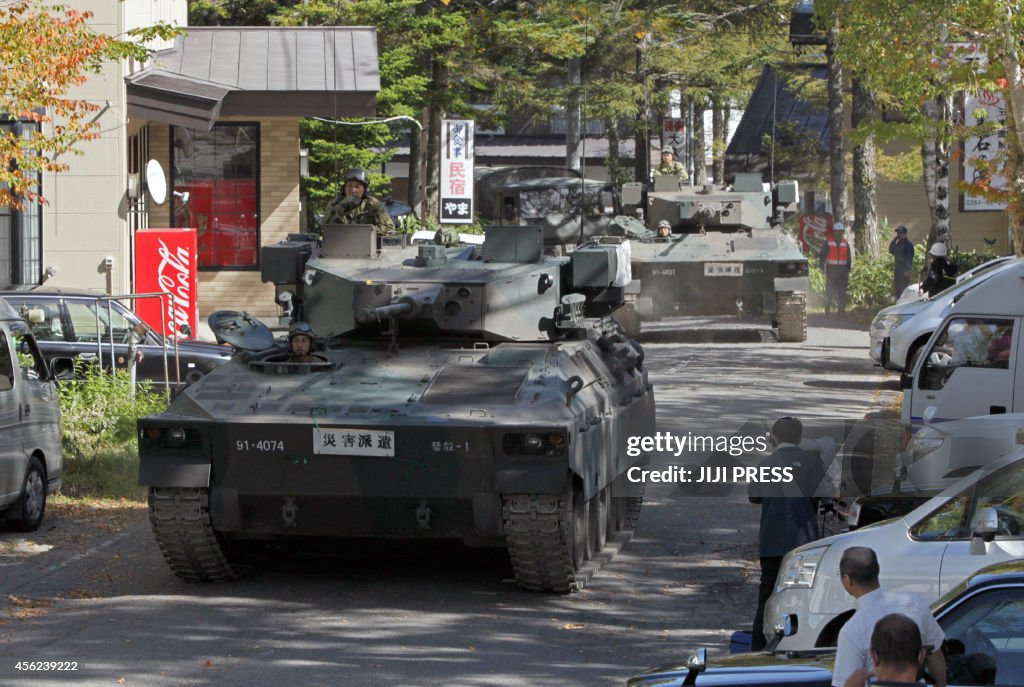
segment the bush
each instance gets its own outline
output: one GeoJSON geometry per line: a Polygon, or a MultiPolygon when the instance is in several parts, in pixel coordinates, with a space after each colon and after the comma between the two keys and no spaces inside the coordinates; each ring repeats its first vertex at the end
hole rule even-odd
{"type": "MultiPolygon", "coordinates": [[[[892,292],[894,268],[894,257],[886,253],[876,258],[869,258],[862,256],[855,256],[847,290],[848,306],[853,308],[878,309],[896,302],[892,292]]],[[[991,259],[993,255],[953,250],[950,256],[951,262],[957,266],[957,275],[991,259]]],[[[816,259],[813,255],[810,259],[810,286],[812,291],[823,297],[825,290],[825,279],[816,259]]],[[[923,278],[926,254],[925,244],[920,243],[915,245],[915,250],[911,282],[918,281],[923,278]]]]}
{"type": "Polygon", "coordinates": [[[63,419],[62,443],[65,463],[64,481],[66,490],[73,494],[85,493],[105,497],[138,496],[137,469],[136,421],[139,417],[163,411],[168,406],[164,395],[144,385],[136,385],[134,390],[127,371],[119,370],[112,374],[99,369],[94,365],[83,365],[76,368],[78,379],[59,383],[58,393],[63,419]]]}

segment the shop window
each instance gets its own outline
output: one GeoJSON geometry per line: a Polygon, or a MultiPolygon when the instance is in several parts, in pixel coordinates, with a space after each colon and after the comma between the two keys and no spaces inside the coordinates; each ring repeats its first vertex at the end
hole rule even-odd
{"type": "Polygon", "coordinates": [[[210,132],[172,126],[171,137],[172,197],[171,209],[172,215],[171,226],[198,228],[199,269],[256,268],[259,242],[259,124],[216,124],[210,132]]]}

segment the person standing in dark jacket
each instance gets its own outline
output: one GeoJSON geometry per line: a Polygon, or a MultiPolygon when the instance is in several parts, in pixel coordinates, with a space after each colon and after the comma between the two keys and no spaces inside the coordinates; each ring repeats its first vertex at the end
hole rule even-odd
{"type": "Polygon", "coordinates": [[[788,471],[792,480],[780,482],[750,483],[748,487],[748,498],[753,503],[761,505],[759,537],[759,553],[761,576],[758,598],[758,605],[753,624],[751,650],[757,651],[765,647],[767,639],[763,633],[764,612],[766,603],[774,590],[783,556],[791,550],[806,543],[820,538],[818,519],[818,493],[826,474],[820,456],[799,447],[802,436],[802,425],[798,419],[784,416],[774,423],[771,433],[776,450],[760,463],[758,467],[772,469],[788,471]]]}
{"type": "Polygon", "coordinates": [[[956,273],[956,267],[948,261],[948,249],[944,243],[934,243],[928,251],[931,259],[925,278],[921,284],[921,291],[932,297],[951,286],[955,283],[954,277],[956,273]]]}
{"type": "Polygon", "coordinates": [[[914,243],[909,240],[907,227],[900,225],[895,230],[896,235],[890,243],[888,251],[893,255],[895,260],[894,273],[894,296],[898,299],[910,282],[913,265],[914,249],[914,243]]]}

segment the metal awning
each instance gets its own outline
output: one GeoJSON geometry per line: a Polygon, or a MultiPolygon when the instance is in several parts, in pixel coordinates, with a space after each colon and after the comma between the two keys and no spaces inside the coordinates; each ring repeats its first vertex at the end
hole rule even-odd
{"type": "Polygon", "coordinates": [[[176,37],[174,48],[156,53],[149,67],[126,77],[128,115],[180,126],[209,130],[220,116],[233,115],[252,117],[285,116],[353,117],[375,115],[376,95],[380,88],[376,35],[374,27],[189,27],[187,35],[176,37]]]}

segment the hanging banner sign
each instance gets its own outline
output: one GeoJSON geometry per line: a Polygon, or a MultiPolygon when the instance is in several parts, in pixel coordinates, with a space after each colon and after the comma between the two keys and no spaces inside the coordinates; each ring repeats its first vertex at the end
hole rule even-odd
{"type": "Polygon", "coordinates": [[[470,120],[442,120],[441,165],[440,222],[444,224],[471,224],[473,220],[473,184],[474,180],[473,151],[474,122],[470,120]]]}
{"type": "MultiPolygon", "coordinates": [[[[963,178],[969,183],[986,182],[989,188],[1003,190],[1007,189],[1007,181],[1002,172],[1003,165],[998,159],[1005,144],[1006,129],[1002,126],[981,136],[970,136],[964,139],[963,178]],[[975,164],[981,160],[987,161],[983,164],[975,164]]],[[[964,117],[967,128],[980,125],[995,123],[1005,125],[1007,113],[1003,92],[982,90],[977,93],[965,95],[964,117]]],[[[1006,209],[1007,203],[992,201],[981,196],[963,193],[963,211],[1000,211],[1006,209]]]]}

